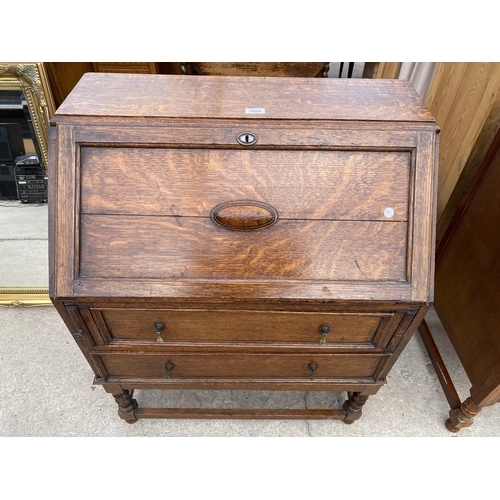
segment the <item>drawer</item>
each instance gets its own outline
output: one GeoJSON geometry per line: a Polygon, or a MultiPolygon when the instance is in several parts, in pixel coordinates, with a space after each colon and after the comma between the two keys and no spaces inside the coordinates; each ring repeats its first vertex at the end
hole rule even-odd
{"type": "Polygon", "coordinates": [[[171,354],[102,354],[101,359],[110,377],[118,378],[179,379],[199,378],[264,379],[281,379],[285,378],[310,380],[315,365],[314,380],[331,379],[373,378],[381,361],[388,357],[381,354],[340,354],[320,355],[304,354],[300,355],[292,354],[271,355],[271,354],[175,353],[171,354]]]}
{"type": "Polygon", "coordinates": [[[126,341],[157,342],[155,322],[161,322],[165,325],[159,332],[163,342],[183,342],[226,343],[230,342],[303,343],[328,346],[352,344],[357,344],[368,348],[386,345],[394,327],[394,321],[399,322],[401,313],[351,313],[275,312],[240,310],[227,310],[223,311],[163,309],[147,310],[126,308],[92,309],[92,313],[103,334],[103,338],[107,338],[109,343],[116,341],[126,341]]]}

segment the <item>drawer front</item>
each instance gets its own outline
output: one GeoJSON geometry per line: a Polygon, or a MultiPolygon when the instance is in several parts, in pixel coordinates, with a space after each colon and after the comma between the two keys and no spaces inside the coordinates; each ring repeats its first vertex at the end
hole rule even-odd
{"type": "Polygon", "coordinates": [[[219,343],[230,342],[305,343],[313,345],[335,346],[337,344],[357,344],[369,348],[387,344],[395,314],[391,313],[366,314],[358,313],[345,314],[331,313],[240,311],[231,310],[221,311],[193,310],[147,310],[124,308],[92,309],[93,315],[109,342],[130,340],[157,343],[159,331],[162,342],[200,342],[219,343]],[[157,330],[155,323],[160,322],[165,326],[157,330]]]}
{"type": "Polygon", "coordinates": [[[102,354],[101,358],[109,376],[118,378],[179,379],[187,378],[276,379],[288,378],[310,380],[330,379],[373,378],[380,363],[387,356],[375,354],[296,355],[292,354],[273,355],[265,354],[226,354],[216,353],[198,354],[176,353],[155,355],[137,354],[102,354]]]}

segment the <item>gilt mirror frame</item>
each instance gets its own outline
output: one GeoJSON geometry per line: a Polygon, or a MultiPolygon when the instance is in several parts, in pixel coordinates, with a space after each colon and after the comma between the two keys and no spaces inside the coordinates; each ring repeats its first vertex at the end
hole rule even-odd
{"type": "MultiPolygon", "coordinates": [[[[55,106],[47,74],[43,63],[8,63],[0,62],[0,90],[22,90],[26,99],[35,134],[33,140],[37,140],[44,165],[48,173],[48,143],[49,121],[55,111],[55,106]]],[[[51,305],[48,287],[24,286],[14,286],[4,287],[0,282],[0,306],[11,307],[25,307],[51,305]]]]}

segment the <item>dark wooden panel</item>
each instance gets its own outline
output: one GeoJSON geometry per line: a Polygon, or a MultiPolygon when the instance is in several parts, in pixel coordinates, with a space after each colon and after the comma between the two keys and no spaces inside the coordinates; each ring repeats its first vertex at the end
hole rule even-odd
{"type": "Polygon", "coordinates": [[[308,380],[312,371],[307,367],[314,362],[318,365],[315,377],[319,379],[323,378],[338,377],[346,378],[357,377],[371,377],[384,356],[376,354],[322,355],[298,355],[284,354],[279,356],[262,354],[181,354],[170,354],[146,355],[106,354],[100,356],[110,376],[117,377],[150,377],[159,379],[165,378],[166,372],[165,366],[167,362],[173,363],[176,367],[170,371],[170,378],[212,377],[219,378],[300,378],[308,380]]]}
{"type": "Polygon", "coordinates": [[[158,73],[158,66],[156,62],[93,62],[92,64],[94,71],[108,73],[123,73],[146,74],[154,74],[158,73]]]}
{"type": "Polygon", "coordinates": [[[210,219],[183,217],[174,217],[83,215],[81,219],[80,277],[157,279],[162,278],[229,278],[338,280],[361,281],[404,281],[406,277],[406,240],[407,224],[400,222],[308,221],[283,220],[269,228],[251,232],[229,231],[214,224],[210,219]]]}
{"type": "Polygon", "coordinates": [[[441,321],[473,385],[481,381],[497,362],[500,358],[500,337],[498,333],[500,321],[500,192],[500,148],[496,153],[486,171],[479,171],[484,176],[474,182],[475,190],[464,207],[460,219],[454,223],[451,234],[444,238],[436,268],[436,292],[435,307],[441,321]]]}
{"type": "Polygon", "coordinates": [[[227,76],[249,76],[272,77],[312,77],[321,76],[326,69],[328,63],[324,62],[189,62],[186,68],[187,74],[227,76]]]}
{"type": "Polygon", "coordinates": [[[119,213],[145,215],[208,216],[213,207],[229,200],[253,200],[266,202],[278,211],[280,218],[370,220],[388,220],[383,211],[390,207],[395,212],[390,220],[407,220],[409,186],[410,154],[406,152],[339,151],[296,151],[130,148],[82,147],[81,151],[82,211],[86,213],[103,214],[119,213]]]}
{"type": "Polygon", "coordinates": [[[167,310],[142,310],[126,308],[128,309],[102,309],[101,313],[113,339],[131,339],[156,342],[157,338],[154,323],[161,320],[166,327],[160,332],[164,342],[183,341],[195,342],[199,341],[226,342],[242,341],[247,342],[306,342],[317,345],[323,336],[318,329],[326,323],[331,328],[325,339],[325,345],[335,343],[360,343],[371,344],[382,320],[391,316],[382,314],[376,315],[352,314],[308,313],[294,312],[286,313],[250,311],[167,310]]]}
{"type": "Polygon", "coordinates": [[[409,82],[404,80],[327,79],[237,77],[207,76],[203,78],[194,78],[190,76],[114,74],[89,73],[84,76],[58,110],[58,115],[172,117],[275,119],[349,120],[402,121],[418,121],[435,122],[409,82]],[[246,108],[265,108],[265,115],[251,115],[246,113],[246,108]]]}

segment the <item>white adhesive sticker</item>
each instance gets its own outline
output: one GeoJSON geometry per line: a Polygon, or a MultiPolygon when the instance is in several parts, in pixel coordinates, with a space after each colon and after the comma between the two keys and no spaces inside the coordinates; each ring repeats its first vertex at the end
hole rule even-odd
{"type": "Polygon", "coordinates": [[[384,210],[384,215],[388,218],[390,218],[394,216],[394,211],[393,209],[389,207],[384,210]]]}
{"type": "Polygon", "coordinates": [[[248,114],[265,114],[265,108],[245,108],[245,113],[248,114]]]}

